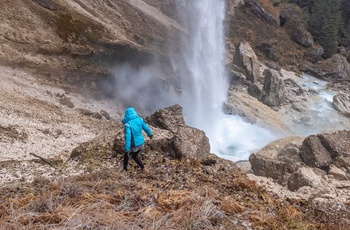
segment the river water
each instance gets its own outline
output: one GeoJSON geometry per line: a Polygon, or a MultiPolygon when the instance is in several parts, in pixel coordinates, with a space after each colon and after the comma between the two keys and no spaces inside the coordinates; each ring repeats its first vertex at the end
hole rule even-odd
{"type": "Polygon", "coordinates": [[[300,79],[298,83],[307,94],[306,96],[307,100],[305,103],[305,110],[301,112],[295,112],[285,117],[288,124],[292,127],[294,132],[299,135],[306,136],[320,133],[325,132],[341,130],[349,128],[349,119],[341,114],[334,108],[333,103],[333,97],[338,93],[327,88],[327,81],[321,80],[307,74],[303,74],[300,79]]]}
{"type": "MultiPolygon", "coordinates": [[[[172,65],[179,78],[179,86],[181,93],[163,90],[159,79],[154,79],[152,69],[157,68],[158,62],[154,65],[135,69],[127,64],[116,68],[118,79],[116,90],[121,92],[125,101],[130,101],[131,106],[138,102],[139,107],[161,108],[177,103],[183,107],[183,112],[186,124],[204,130],[210,141],[211,151],[221,157],[235,161],[247,160],[249,156],[280,136],[258,126],[243,121],[241,117],[224,114],[223,107],[229,86],[224,66],[225,45],[224,34],[225,0],[176,0],[176,7],[184,32],[181,37],[181,47],[179,51],[181,58],[174,59],[172,65]]],[[[333,108],[331,103],[334,93],[325,90],[326,83],[304,75],[300,84],[308,91],[311,100],[304,112],[286,116],[286,122],[294,129],[295,133],[304,136],[317,133],[327,129],[341,127],[344,123],[333,108]]]]}

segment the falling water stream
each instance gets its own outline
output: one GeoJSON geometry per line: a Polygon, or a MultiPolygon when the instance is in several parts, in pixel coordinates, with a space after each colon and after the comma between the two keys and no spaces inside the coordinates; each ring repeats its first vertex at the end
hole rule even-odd
{"type": "MultiPolygon", "coordinates": [[[[211,151],[221,157],[235,161],[247,160],[250,154],[257,151],[280,136],[256,125],[246,123],[241,117],[223,114],[223,105],[227,97],[228,84],[227,77],[225,73],[224,62],[225,47],[224,34],[225,0],[175,0],[179,21],[183,29],[181,36],[181,47],[179,51],[181,58],[172,59],[174,72],[178,74],[179,87],[181,91],[180,95],[173,91],[165,90],[160,80],[154,77],[153,70],[159,68],[159,62],[139,68],[135,68],[127,64],[117,66],[115,70],[117,83],[114,89],[128,106],[137,106],[141,108],[159,109],[177,103],[183,107],[183,112],[186,124],[204,130],[210,141],[211,151]]],[[[315,93],[309,97],[311,102],[307,107],[308,124],[295,122],[298,120],[305,120],[305,116],[302,112],[289,120],[290,115],[285,116],[296,133],[304,136],[317,133],[329,127],[343,126],[347,122],[339,119],[338,113],[332,107],[331,101],[334,93],[325,90],[325,83],[321,81],[316,81],[305,75],[301,83],[306,90],[310,89],[315,93]]]]}
{"type": "Polygon", "coordinates": [[[278,138],[267,130],[245,122],[240,117],[225,115],[222,108],[227,96],[228,83],[224,67],[224,58],[225,48],[223,23],[225,15],[225,0],[200,0],[184,1],[178,0],[178,11],[182,13],[183,23],[187,29],[188,33],[182,38],[182,53],[184,61],[184,66],[177,66],[180,71],[182,94],[180,99],[180,103],[183,107],[185,120],[187,124],[198,128],[204,130],[210,141],[211,151],[224,158],[235,161],[242,160],[246,160],[252,152],[259,149],[271,141],[278,138]]]}

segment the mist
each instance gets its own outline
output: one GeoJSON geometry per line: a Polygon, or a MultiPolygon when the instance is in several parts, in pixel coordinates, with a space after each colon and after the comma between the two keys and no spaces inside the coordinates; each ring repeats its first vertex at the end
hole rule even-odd
{"type": "Polygon", "coordinates": [[[129,64],[117,65],[114,70],[116,83],[114,89],[116,93],[126,107],[131,106],[149,112],[175,104],[180,104],[183,108],[183,114],[187,125],[203,130],[209,138],[212,152],[224,158],[235,161],[247,159],[252,152],[258,150],[276,137],[269,131],[245,122],[240,117],[226,115],[223,111],[223,106],[227,96],[227,91],[229,86],[227,77],[225,72],[224,61],[225,48],[223,23],[225,15],[225,0],[195,0],[189,1],[177,0],[177,11],[181,19],[180,23],[183,27],[185,32],[181,38],[180,58],[171,59],[168,67],[177,79],[176,85],[169,86],[166,77],[162,76],[160,63],[155,60],[147,66],[136,68],[129,64]]]}

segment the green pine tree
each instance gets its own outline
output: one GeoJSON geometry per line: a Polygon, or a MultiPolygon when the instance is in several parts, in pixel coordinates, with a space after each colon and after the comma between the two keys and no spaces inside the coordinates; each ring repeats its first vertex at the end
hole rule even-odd
{"type": "Polygon", "coordinates": [[[341,5],[342,16],[342,20],[340,28],[341,35],[340,33],[341,38],[343,41],[343,45],[349,46],[350,44],[350,0],[342,0],[341,5]]]}
{"type": "Polygon", "coordinates": [[[341,21],[340,0],[314,0],[314,3],[311,9],[311,13],[309,21],[309,29],[313,36],[315,40],[319,42],[323,46],[324,50],[324,57],[326,58],[330,57],[337,52],[338,46],[338,42],[340,26],[341,21]]]}

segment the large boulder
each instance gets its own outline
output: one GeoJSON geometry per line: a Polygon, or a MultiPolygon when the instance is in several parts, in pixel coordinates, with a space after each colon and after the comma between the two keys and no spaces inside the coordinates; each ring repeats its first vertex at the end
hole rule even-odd
{"type": "Polygon", "coordinates": [[[157,127],[161,129],[165,129],[177,134],[177,130],[179,126],[181,126],[185,125],[185,122],[182,113],[182,108],[181,106],[176,104],[176,105],[171,106],[157,111],[153,114],[145,119],[147,123],[155,127],[157,127]]]}
{"type": "Polygon", "coordinates": [[[332,158],[331,155],[324,146],[323,146],[321,141],[318,136],[314,135],[311,135],[305,139],[302,146],[301,147],[300,151],[300,155],[302,159],[305,164],[311,167],[315,167],[320,168],[324,170],[328,170],[329,166],[332,162],[332,158]]]}
{"type": "Polygon", "coordinates": [[[205,135],[204,131],[192,127],[186,126],[180,126],[177,133],[174,138],[174,150],[176,158],[193,158],[203,160],[207,159],[210,153],[210,146],[208,137],[205,135]]]}
{"type": "Polygon", "coordinates": [[[348,173],[350,173],[350,131],[340,131],[333,133],[328,133],[308,136],[303,143],[302,147],[300,149],[300,155],[304,163],[309,166],[313,167],[317,167],[322,169],[328,171],[331,165],[332,164],[344,170],[348,173]]]}
{"type": "Polygon", "coordinates": [[[239,68],[242,73],[246,76],[247,80],[248,80],[254,83],[257,82],[261,81],[260,67],[260,63],[255,53],[248,42],[241,42],[236,49],[234,58],[233,63],[235,65],[239,68]]]}
{"type": "Polygon", "coordinates": [[[306,47],[312,46],[314,42],[313,39],[313,37],[310,32],[308,32],[305,25],[301,23],[299,24],[294,24],[293,22],[293,24],[289,26],[290,34],[291,39],[300,45],[306,47]]]}
{"type": "Polygon", "coordinates": [[[350,117],[350,95],[346,93],[339,92],[338,94],[333,97],[333,104],[335,108],[336,109],[341,113],[348,117],[350,117]]]}
{"type": "Polygon", "coordinates": [[[320,45],[318,44],[314,44],[305,51],[304,56],[306,60],[312,62],[310,63],[315,63],[323,59],[322,56],[324,52],[324,48],[320,45]]]}
{"type": "Polygon", "coordinates": [[[266,69],[263,74],[264,74],[265,78],[264,79],[264,84],[262,98],[262,102],[268,106],[272,107],[281,105],[284,101],[285,97],[285,91],[284,82],[277,72],[277,71],[269,69],[266,69]]]}
{"type": "Polygon", "coordinates": [[[345,168],[349,174],[350,172],[350,150],[349,152],[350,146],[350,131],[339,131],[334,133],[328,134],[322,134],[318,135],[319,139],[320,139],[323,146],[327,149],[331,156],[333,160],[333,163],[340,168],[345,168]]]}
{"type": "Polygon", "coordinates": [[[304,138],[300,136],[292,136],[277,140],[269,144],[262,149],[258,152],[253,154],[248,158],[251,164],[251,168],[255,175],[273,178],[280,182],[282,184],[284,183],[291,173],[295,172],[302,164],[299,154],[299,148],[303,142],[304,138]]]}
{"type": "Polygon", "coordinates": [[[312,46],[314,42],[312,35],[308,32],[307,27],[307,23],[303,18],[303,13],[302,9],[298,6],[294,4],[286,4],[281,11],[280,15],[281,21],[281,25],[286,27],[289,35],[291,39],[300,45],[306,47],[312,46]]]}
{"type": "Polygon", "coordinates": [[[298,19],[302,18],[303,14],[303,12],[301,8],[295,4],[285,4],[283,8],[281,9],[280,16],[281,24],[282,26],[286,24],[289,21],[294,19],[298,19]]]}
{"type": "Polygon", "coordinates": [[[253,13],[257,15],[257,17],[271,25],[275,27],[278,27],[280,23],[280,21],[278,15],[275,15],[270,9],[272,8],[272,4],[264,5],[264,2],[256,0],[244,0],[245,4],[246,5],[251,9],[253,13]]]}
{"type": "MultiPolygon", "coordinates": [[[[184,119],[182,113],[182,107],[177,104],[157,111],[153,114],[145,119],[149,124],[158,128],[161,130],[165,130],[172,133],[172,138],[166,138],[167,146],[161,145],[161,149],[159,149],[162,153],[165,148],[166,150],[176,158],[194,158],[204,160],[210,155],[210,147],[209,140],[205,135],[204,131],[185,125],[184,119]]],[[[154,149],[158,149],[150,143],[150,145],[154,149]]]]}

